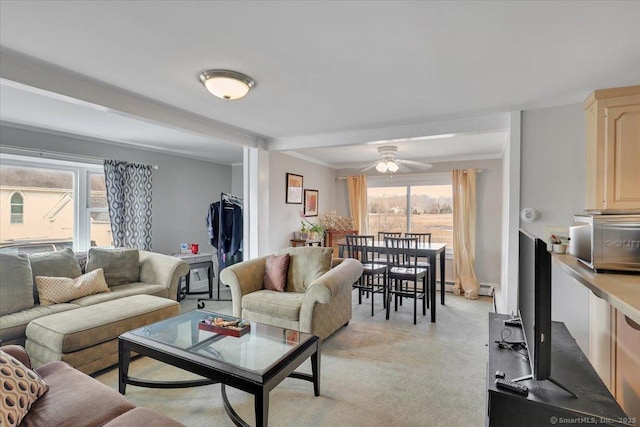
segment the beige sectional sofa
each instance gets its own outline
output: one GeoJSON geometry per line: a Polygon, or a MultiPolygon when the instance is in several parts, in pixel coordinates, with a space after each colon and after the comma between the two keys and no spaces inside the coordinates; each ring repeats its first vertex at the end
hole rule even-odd
{"type": "Polygon", "coordinates": [[[64,251],[32,255],[22,253],[12,254],[0,254],[0,338],[2,346],[10,344],[25,345],[30,354],[32,363],[36,366],[55,360],[63,360],[86,373],[92,373],[117,363],[117,337],[123,332],[179,314],[180,306],[176,301],[179,279],[190,271],[188,264],[174,257],[146,251],[91,248],[88,254],[85,268],[77,261],[83,257],[77,256],[68,248],[64,251]],[[108,289],[62,302],[45,304],[40,301],[36,277],[68,278],[78,280],[99,268],[103,270],[104,276],[108,289]]]}
{"type": "Polygon", "coordinates": [[[268,256],[248,260],[225,268],[221,273],[220,280],[230,287],[232,295],[233,315],[257,322],[313,334],[322,339],[326,338],[350,321],[352,316],[352,286],[362,274],[363,266],[358,260],[332,258],[333,248],[313,247],[282,248],[276,255],[289,254],[290,258],[287,276],[286,289],[282,292],[264,288],[264,279],[268,256]]]}

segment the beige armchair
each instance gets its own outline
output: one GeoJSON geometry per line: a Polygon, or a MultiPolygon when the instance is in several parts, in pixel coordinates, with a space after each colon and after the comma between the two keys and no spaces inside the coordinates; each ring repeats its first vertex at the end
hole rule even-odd
{"type": "Polygon", "coordinates": [[[349,322],[352,316],[352,286],[363,272],[362,264],[354,259],[331,259],[333,248],[307,247],[281,249],[277,254],[290,253],[290,261],[288,282],[307,274],[306,279],[294,286],[288,286],[288,290],[284,292],[263,289],[263,283],[267,256],[245,261],[225,268],[220,275],[221,281],[230,287],[232,295],[233,315],[253,321],[312,334],[324,339],[349,322]],[[317,261],[321,257],[327,268],[318,268],[317,261]],[[295,287],[301,291],[291,291],[295,287]]]}

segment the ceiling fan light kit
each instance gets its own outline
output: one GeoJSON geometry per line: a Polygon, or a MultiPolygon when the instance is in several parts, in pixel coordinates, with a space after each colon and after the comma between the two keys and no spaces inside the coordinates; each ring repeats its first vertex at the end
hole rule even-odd
{"type": "Polygon", "coordinates": [[[392,174],[399,171],[402,165],[405,169],[411,170],[410,164],[413,168],[428,169],[432,166],[430,164],[407,160],[396,159],[397,151],[398,151],[397,146],[382,146],[378,148],[378,152],[382,159],[375,162],[371,165],[361,170],[365,171],[374,167],[380,173],[392,174]]]}
{"type": "Polygon", "coordinates": [[[256,84],[255,80],[244,74],[234,71],[217,69],[215,70],[208,70],[203,72],[198,75],[198,79],[207,89],[210,93],[219,98],[226,100],[235,100],[244,97],[256,84]]]}

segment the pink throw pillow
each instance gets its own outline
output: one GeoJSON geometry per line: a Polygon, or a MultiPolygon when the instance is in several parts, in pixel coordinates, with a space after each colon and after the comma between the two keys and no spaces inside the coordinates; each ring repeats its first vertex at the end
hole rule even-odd
{"type": "Polygon", "coordinates": [[[288,273],[290,258],[290,254],[284,254],[279,256],[273,255],[268,257],[266,261],[264,280],[264,289],[282,292],[285,290],[288,273]]]}

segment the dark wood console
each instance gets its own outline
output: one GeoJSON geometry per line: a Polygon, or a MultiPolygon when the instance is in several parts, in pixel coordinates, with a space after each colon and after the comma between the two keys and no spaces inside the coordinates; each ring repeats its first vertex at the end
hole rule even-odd
{"type": "Polygon", "coordinates": [[[522,330],[518,327],[505,326],[503,321],[510,317],[505,315],[489,313],[489,350],[487,380],[487,426],[494,427],[529,426],[536,427],[540,426],[590,424],[616,426],[634,426],[638,421],[626,416],[621,408],[599,377],[563,323],[553,321],[552,330],[552,361],[551,376],[557,381],[575,394],[577,399],[550,381],[526,380],[519,382],[529,388],[529,394],[525,397],[495,387],[495,371],[503,371],[506,375],[506,379],[513,379],[531,374],[529,363],[523,355],[508,349],[500,348],[495,341],[500,340],[503,330],[511,331],[504,334],[507,341],[523,341],[522,330]]]}

